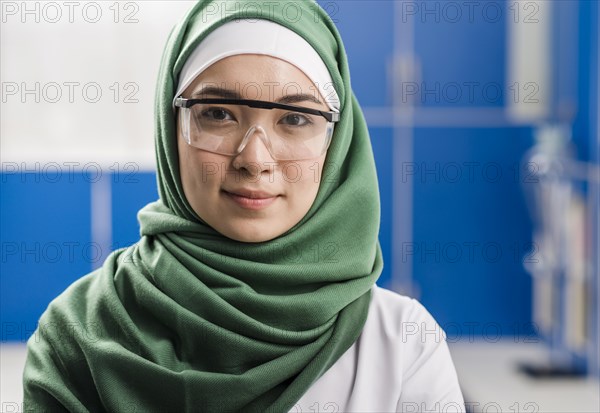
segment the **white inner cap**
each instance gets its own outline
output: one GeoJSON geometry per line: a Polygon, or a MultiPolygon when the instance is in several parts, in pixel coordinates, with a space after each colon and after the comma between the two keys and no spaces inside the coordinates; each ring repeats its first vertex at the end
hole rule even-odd
{"type": "MultiPolygon", "coordinates": [[[[219,60],[230,56],[242,54],[258,54],[272,56],[287,61],[301,70],[315,85],[321,95],[321,99],[327,104],[332,111],[339,112],[339,98],[336,92],[328,69],[318,54],[306,40],[291,30],[279,24],[266,20],[248,21],[244,20],[228,22],[214,30],[202,40],[188,58],[181,71],[177,90],[173,102],[173,109],[175,99],[181,95],[200,73],[219,60]]],[[[310,90],[303,93],[311,93],[310,90]]]]}

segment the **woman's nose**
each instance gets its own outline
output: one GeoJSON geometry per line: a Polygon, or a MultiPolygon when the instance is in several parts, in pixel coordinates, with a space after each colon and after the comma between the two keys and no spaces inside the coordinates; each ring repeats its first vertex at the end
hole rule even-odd
{"type": "Polygon", "coordinates": [[[255,174],[257,166],[259,170],[258,173],[271,169],[275,162],[268,148],[268,138],[264,129],[260,126],[251,128],[247,133],[242,143],[243,147],[240,153],[234,157],[233,164],[236,169],[244,168],[255,174]]]}

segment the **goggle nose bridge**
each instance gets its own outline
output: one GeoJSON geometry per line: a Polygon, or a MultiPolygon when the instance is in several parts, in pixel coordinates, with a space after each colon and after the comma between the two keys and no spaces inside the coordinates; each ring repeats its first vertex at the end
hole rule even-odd
{"type": "Polygon", "coordinates": [[[250,140],[255,133],[255,132],[259,132],[260,135],[263,135],[260,138],[273,158],[273,151],[270,139],[266,131],[262,126],[258,124],[254,124],[249,128],[237,149],[236,148],[237,154],[241,153],[247,145],[250,140]]]}

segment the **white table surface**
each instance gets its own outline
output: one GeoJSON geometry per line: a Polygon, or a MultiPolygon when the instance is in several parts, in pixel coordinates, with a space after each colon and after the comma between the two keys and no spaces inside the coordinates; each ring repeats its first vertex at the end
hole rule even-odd
{"type": "Polygon", "coordinates": [[[533,362],[545,360],[547,353],[545,347],[540,343],[511,342],[467,342],[449,344],[465,400],[474,412],[562,412],[600,412],[600,382],[596,379],[579,378],[575,379],[564,378],[538,379],[529,377],[517,370],[520,362],[533,362]]]}

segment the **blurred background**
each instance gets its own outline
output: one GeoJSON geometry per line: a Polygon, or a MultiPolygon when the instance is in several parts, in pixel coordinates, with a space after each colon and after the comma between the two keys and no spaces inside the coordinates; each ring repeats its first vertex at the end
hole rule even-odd
{"type": "MultiPolygon", "coordinates": [[[[368,121],[379,178],[382,207],[380,237],[385,265],[379,285],[419,299],[446,332],[469,411],[599,412],[599,399],[599,196],[600,176],[598,31],[599,9],[597,0],[507,1],[352,1],[319,1],[338,27],[347,48],[354,90],[368,121]]],[[[1,412],[22,411],[21,377],[25,345],[46,305],[76,279],[100,266],[110,251],[129,245],[140,239],[136,211],[157,198],[153,136],[153,100],[162,49],[171,28],[194,3],[173,1],[73,2],[3,1],[1,32],[1,273],[0,277],[1,359],[1,412]]],[[[298,10],[291,4],[280,11],[293,20],[298,10]]]]}

